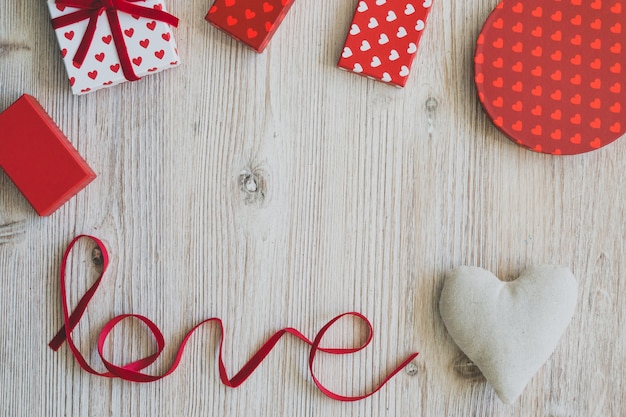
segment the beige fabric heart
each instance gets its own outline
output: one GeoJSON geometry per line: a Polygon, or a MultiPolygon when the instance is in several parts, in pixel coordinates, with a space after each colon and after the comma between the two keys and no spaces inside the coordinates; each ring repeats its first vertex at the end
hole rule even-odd
{"type": "Polygon", "coordinates": [[[501,400],[509,405],[519,396],[532,377],[551,355],[573,315],[577,299],[577,283],[572,273],[565,268],[548,264],[527,269],[516,281],[502,282],[490,272],[481,268],[464,266],[453,270],[447,274],[439,303],[441,316],[448,331],[458,346],[480,369],[501,400]]]}

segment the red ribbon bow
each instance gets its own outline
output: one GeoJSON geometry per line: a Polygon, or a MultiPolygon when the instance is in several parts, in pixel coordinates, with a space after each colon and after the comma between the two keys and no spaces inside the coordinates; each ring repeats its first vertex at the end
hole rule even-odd
{"type": "Polygon", "coordinates": [[[233,378],[229,378],[222,356],[224,337],[224,329],[222,321],[218,318],[210,318],[202,321],[190,330],[182,341],[175,359],[169,370],[161,375],[151,375],[141,371],[155,362],[164,349],[165,340],[157,325],[145,316],[134,314],[123,314],[115,317],[104,326],[98,338],[98,352],[108,372],[99,372],[92,368],[76,346],[72,337],[72,330],[76,327],[100,284],[109,263],[109,257],[103,242],[92,236],[81,235],[75,238],[69,245],[63,257],[60,274],[61,293],[64,325],[48,345],[56,351],[66,342],[82,369],[94,375],[137,382],[151,382],[159,380],[173,373],[181,361],[185,346],[195,331],[204,325],[212,322],[217,323],[221,332],[218,361],[220,379],[225,386],[235,388],[242,384],[256,369],[284,335],[289,334],[311,346],[309,357],[309,369],[314,383],[326,396],[339,401],[356,401],[369,397],[378,391],[394,376],[412,361],[419,353],[412,353],[405,359],[374,389],[366,394],[355,396],[348,396],[337,394],[325,387],[314,374],[314,362],[318,352],[340,355],[358,352],[368,346],[373,336],[372,324],[361,313],[351,312],[342,314],[332,319],[321,329],[312,341],[294,328],[285,328],[272,335],[233,378]],[[82,238],[87,238],[96,243],[102,254],[103,260],[103,267],[99,277],[79,301],[74,311],[70,313],[67,299],[65,278],[67,261],[73,246],[82,238]],[[142,359],[122,365],[117,365],[105,359],[104,348],[107,338],[116,325],[125,320],[134,318],[141,321],[148,327],[157,344],[157,351],[142,359]],[[326,332],[338,321],[348,315],[363,321],[368,327],[368,338],[361,345],[350,348],[336,348],[319,346],[326,332]]]}
{"type": "Polygon", "coordinates": [[[80,10],[53,19],[52,23],[54,30],[89,19],[88,25],[79,47],[73,59],[74,63],[78,66],[82,65],[94,38],[98,20],[102,13],[106,13],[110,25],[113,38],[125,78],[130,81],[136,81],[140,79],[134,71],[117,13],[121,12],[131,15],[164,22],[174,27],[178,27],[178,18],[164,11],[134,4],[143,0],[56,0],[56,6],[77,8],[80,10]]]}

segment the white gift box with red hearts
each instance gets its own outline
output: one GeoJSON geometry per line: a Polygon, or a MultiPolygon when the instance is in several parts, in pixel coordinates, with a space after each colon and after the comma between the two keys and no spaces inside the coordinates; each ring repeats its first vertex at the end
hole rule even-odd
{"type": "MultiPolygon", "coordinates": [[[[83,63],[79,66],[74,63],[74,57],[87,29],[88,19],[55,30],[73,94],[80,95],[125,82],[125,77],[106,13],[102,13],[98,18],[94,37],[83,63]]],[[[178,66],[180,61],[175,41],[170,24],[121,12],[117,12],[125,43],[133,70],[137,76],[141,77],[178,66]]],[[[78,11],[77,8],[58,6],[54,0],[48,0],[48,5],[52,19],[78,11]]],[[[163,2],[159,0],[147,0],[136,4],[146,7],[166,11],[163,2]]]]}

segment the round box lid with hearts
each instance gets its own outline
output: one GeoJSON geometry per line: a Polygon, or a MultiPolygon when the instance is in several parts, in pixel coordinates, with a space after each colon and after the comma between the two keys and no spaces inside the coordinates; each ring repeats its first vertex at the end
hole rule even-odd
{"type": "Polygon", "coordinates": [[[513,141],[534,151],[552,154],[579,154],[605,146],[620,137],[626,130],[626,123],[622,111],[622,90],[626,90],[626,66],[622,65],[622,48],[626,48],[626,30],[621,0],[503,0],[489,16],[478,38],[475,56],[475,81],[480,101],[495,125],[513,141]]]}

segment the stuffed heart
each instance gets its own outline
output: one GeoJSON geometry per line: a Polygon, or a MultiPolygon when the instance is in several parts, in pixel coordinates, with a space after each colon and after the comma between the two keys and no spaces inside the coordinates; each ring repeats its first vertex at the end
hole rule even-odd
{"type": "Polygon", "coordinates": [[[565,268],[548,264],[527,269],[517,280],[510,282],[501,281],[489,271],[475,267],[460,267],[449,272],[445,280],[440,300],[440,314],[448,331],[458,346],[480,369],[501,400],[508,404],[512,403],[521,393],[532,377],[551,355],[573,315],[577,299],[577,283],[572,273],[565,268]]]}

